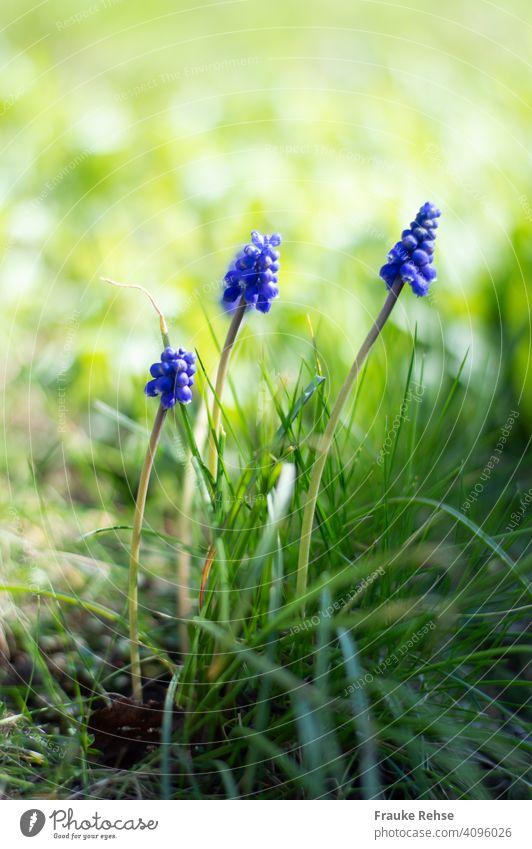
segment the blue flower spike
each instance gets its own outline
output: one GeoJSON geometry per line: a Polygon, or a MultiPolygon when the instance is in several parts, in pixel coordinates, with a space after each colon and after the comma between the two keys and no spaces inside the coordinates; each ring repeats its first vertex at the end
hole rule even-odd
{"type": "Polygon", "coordinates": [[[251,232],[251,242],[245,245],[237,254],[231,264],[224,278],[224,287],[223,302],[230,310],[236,306],[237,302],[243,295],[248,306],[256,309],[263,313],[268,313],[271,308],[271,303],[278,295],[278,274],[280,266],[280,253],[278,249],[282,240],[280,234],[264,235],[255,230],[251,232]]]}
{"type": "Polygon", "coordinates": [[[190,403],[192,399],[192,393],[191,388],[194,382],[196,353],[188,352],[184,348],[175,349],[167,346],[161,354],[161,361],[153,364],[149,369],[153,379],[148,382],[145,387],[145,394],[150,397],[161,396],[161,403],[164,409],[171,409],[178,402],[185,405],[190,403]]]}
{"type": "Polygon", "coordinates": [[[388,262],[380,269],[380,276],[390,289],[398,277],[410,285],[414,293],[419,297],[426,296],[429,291],[430,283],[436,279],[437,275],[434,263],[434,253],[436,234],[438,223],[437,219],[441,216],[441,211],[432,203],[426,202],[420,209],[415,218],[411,223],[410,228],[403,231],[401,240],[392,248],[388,255],[388,262]]]}

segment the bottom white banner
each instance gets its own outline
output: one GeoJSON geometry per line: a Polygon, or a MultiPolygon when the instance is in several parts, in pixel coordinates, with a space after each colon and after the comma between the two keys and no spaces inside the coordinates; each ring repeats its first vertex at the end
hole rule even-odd
{"type": "Polygon", "coordinates": [[[41,847],[76,844],[108,845],[124,847],[173,847],[193,841],[196,847],[214,846],[218,849],[237,849],[241,847],[257,849],[295,845],[311,849],[334,845],[356,849],[373,846],[402,847],[503,847],[523,849],[531,846],[529,803],[520,801],[379,802],[289,801],[125,801],[77,800],[70,802],[39,800],[34,802],[6,800],[1,803],[2,846],[11,847],[28,846],[28,841],[34,839],[33,847],[41,847]]]}

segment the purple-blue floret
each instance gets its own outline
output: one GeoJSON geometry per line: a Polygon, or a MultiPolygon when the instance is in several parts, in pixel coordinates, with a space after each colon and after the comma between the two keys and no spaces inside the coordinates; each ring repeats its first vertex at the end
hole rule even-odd
{"type": "Polygon", "coordinates": [[[389,251],[387,263],[380,269],[380,276],[390,289],[398,277],[411,286],[414,293],[419,297],[427,295],[430,287],[430,283],[436,279],[437,275],[434,263],[434,255],[436,232],[441,211],[432,203],[426,202],[420,209],[409,229],[404,230],[400,241],[389,251]]]}
{"type": "Polygon", "coordinates": [[[278,295],[278,276],[280,265],[280,251],[277,249],[281,243],[281,236],[277,233],[271,235],[264,235],[255,230],[251,232],[251,242],[245,245],[237,254],[231,264],[224,278],[224,285],[223,302],[230,309],[236,307],[238,301],[244,296],[246,304],[264,313],[268,313],[271,308],[271,303],[278,295]]]}
{"type": "Polygon", "coordinates": [[[167,346],[161,354],[161,361],[153,364],[149,369],[153,379],[148,382],[145,387],[145,394],[152,397],[161,395],[161,403],[164,409],[170,409],[178,402],[182,404],[189,404],[193,398],[191,388],[194,382],[196,354],[182,348],[176,349],[167,346]]]}

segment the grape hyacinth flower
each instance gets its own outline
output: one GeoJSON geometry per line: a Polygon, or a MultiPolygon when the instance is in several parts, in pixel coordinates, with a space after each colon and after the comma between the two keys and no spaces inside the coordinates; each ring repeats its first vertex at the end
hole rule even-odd
{"type": "Polygon", "coordinates": [[[388,255],[388,262],[380,269],[380,276],[390,289],[397,277],[410,285],[414,293],[419,297],[426,296],[429,290],[430,283],[435,280],[437,275],[433,260],[436,232],[441,211],[432,203],[426,202],[419,210],[409,229],[403,231],[401,241],[397,242],[388,255]]]}
{"type": "Polygon", "coordinates": [[[151,397],[160,395],[162,407],[166,410],[171,409],[178,402],[185,405],[191,402],[192,398],[191,388],[194,382],[196,353],[188,352],[182,348],[176,349],[167,345],[161,355],[161,361],[153,364],[149,370],[153,378],[145,385],[145,394],[151,397]]]}
{"type": "Polygon", "coordinates": [[[271,303],[278,295],[278,274],[280,266],[280,253],[277,249],[281,242],[281,234],[265,235],[253,230],[251,236],[251,242],[247,244],[238,252],[224,278],[225,287],[222,301],[231,309],[243,295],[247,305],[255,308],[263,313],[268,313],[271,308],[271,303]]]}
{"type": "Polygon", "coordinates": [[[270,312],[272,302],[278,295],[278,274],[280,266],[280,253],[278,249],[282,239],[279,233],[264,235],[255,230],[251,234],[251,242],[245,245],[236,255],[224,277],[224,290],[222,302],[232,317],[221,354],[216,376],[212,415],[212,425],[209,443],[209,458],[208,465],[211,475],[215,477],[217,462],[217,443],[220,427],[221,408],[220,404],[232,349],[247,309],[254,308],[263,313],[270,312]]]}

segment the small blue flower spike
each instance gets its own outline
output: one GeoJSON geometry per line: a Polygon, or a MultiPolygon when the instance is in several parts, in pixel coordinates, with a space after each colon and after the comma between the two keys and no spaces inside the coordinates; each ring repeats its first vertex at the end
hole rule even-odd
{"type": "Polygon", "coordinates": [[[437,275],[433,260],[438,219],[441,215],[441,211],[432,203],[426,202],[420,209],[409,229],[403,231],[401,240],[392,248],[388,255],[388,262],[380,269],[380,276],[390,289],[398,276],[411,286],[414,293],[419,297],[426,296],[429,291],[430,283],[436,279],[437,275]]]}
{"type": "Polygon", "coordinates": [[[191,388],[194,382],[196,354],[181,348],[177,350],[167,346],[161,355],[161,361],[153,364],[149,370],[153,378],[145,385],[145,394],[152,397],[161,395],[161,403],[164,409],[171,409],[176,403],[187,404],[191,402],[192,398],[191,388]]]}
{"type": "Polygon", "coordinates": [[[278,274],[280,266],[280,253],[277,249],[281,242],[281,237],[277,232],[272,235],[264,235],[254,230],[251,234],[251,242],[247,244],[239,251],[229,267],[224,279],[224,287],[223,302],[230,311],[236,306],[237,302],[243,295],[248,306],[253,307],[264,313],[268,313],[271,308],[271,303],[278,295],[278,274]]]}

